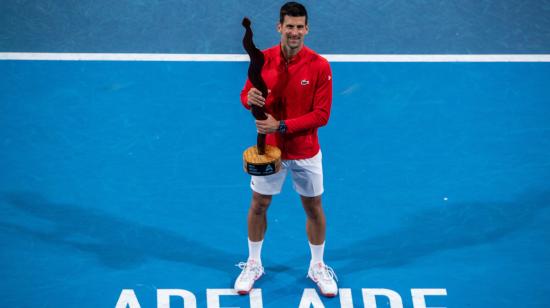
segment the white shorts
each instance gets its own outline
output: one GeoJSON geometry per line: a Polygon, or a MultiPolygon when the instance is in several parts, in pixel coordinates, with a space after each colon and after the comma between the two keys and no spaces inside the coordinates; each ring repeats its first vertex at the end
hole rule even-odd
{"type": "Polygon", "coordinates": [[[302,196],[309,197],[320,196],[324,192],[323,182],[322,159],[322,154],[320,150],[314,157],[306,159],[292,160],[283,160],[281,164],[281,170],[275,174],[267,176],[251,176],[251,185],[252,190],[263,195],[275,195],[280,193],[288,171],[290,170],[293,182],[293,187],[296,192],[302,196]]]}

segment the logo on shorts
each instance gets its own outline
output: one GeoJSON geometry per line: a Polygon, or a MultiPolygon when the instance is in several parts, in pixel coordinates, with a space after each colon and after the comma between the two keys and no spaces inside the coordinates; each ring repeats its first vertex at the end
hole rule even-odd
{"type": "Polygon", "coordinates": [[[273,169],[271,165],[267,165],[267,168],[266,166],[265,172],[273,172],[273,169]]]}
{"type": "Polygon", "coordinates": [[[301,84],[302,86],[309,85],[309,80],[304,80],[306,79],[302,80],[301,79],[301,84]]]}

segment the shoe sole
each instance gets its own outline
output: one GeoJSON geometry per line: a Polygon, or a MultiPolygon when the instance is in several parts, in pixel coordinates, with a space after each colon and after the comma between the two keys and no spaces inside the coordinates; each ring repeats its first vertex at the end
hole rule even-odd
{"type": "Polygon", "coordinates": [[[328,293],[326,294],[321,292],[322,295],[328,298],[331,298],[336,297],[337,294],[335,293],[328,293]]]}
{"type": "Polygon", "coordinates": [[[321,289],[317,283],[318,282],[315,282],[312,278],[308,276],[308,278],[316,284],[317,288],[322,295],[329,298],[332,298],[337,296],[337,293],[323,293],[321,289]]]}
{"type": "Polygon", "coordinates": [[[321,294],[325,297],[330,298],[336,297],[337,293],[323,293],[320,287],[317,284],[317,288],[321,294]]]}
{"type": "Polygon", "coordinates": [[[253,288],[255,282],[260,279],[263,275],[261,275],[261,276],[254,280],[254,282],[249,290],[240,290],[236,292],[240,295],[248,295],[253,288]]]}

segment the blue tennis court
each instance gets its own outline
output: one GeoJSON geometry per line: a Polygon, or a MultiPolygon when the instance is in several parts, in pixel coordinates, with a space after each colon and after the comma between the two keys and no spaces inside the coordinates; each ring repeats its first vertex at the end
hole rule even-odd
{"type": "MultiPolygon", "coordinates": [[[[250,200],[249,176],[242,171],[242,151],[255,142],[256,133],[252,116],[239,103],[239,94],[246,78],[247,62],[22,61],[0,60],[0,299],[0,307],[393,307],[549,307],[550,231],[550,62],[431,63],[409,62],[331,62],[334,81],[332,114],[328,125],[319,130],[325,170],[325,192],[323,201],[328,221],[325,258],[338,274],[340,295],[332,299],[320,297],[306,277],[310,256],[304,227],[305,215],[288,178],[282,194],[275,197],[269,212],[269,226],[262,255],[266,273],[250,296],[237,296],[230,292],[239,269],[233,265],[247,258],[246,217],[250,200]]],[[[3,51],[48,52],[7,35],[2,35],[3,51]]],[[[536,42],[549,34],[541,29],[522,43],[526,54],[550,49],[536,42]]],[[[331,18],[327,7],[306,2],[323,22],[331,18]]],[[[243,34],[237,19],[248,11],[243,4],[231,12],[236,18],[234,35],[243,34]]],[[[529,9],[526,14],[538,22],[549,10],[536,13],[529,9]]],[[[276,20],[258,25],[259,38],[276,20]]],[[[310,33],[323,50],[322,33],[310,33]]],[[[367,53],[368,41],[362,37],[360,53],[367,53]]],[[[262,9],[276,14],[280,4],[262,9]]],[[[201,53],[222,53],[202,46],[201,53]]],[[[210,37],[204,44],[214,46],[217,37],[210,37]]],[[[118,52],[141,51],[137,46],[118,52]]],[[[242,53],[228,46],[227,53],[242,53]]],[[[264,12],[255,8],[251,16],[264,12]]],[[[183,48],[175,52],[197,52],[183,48]]]]}

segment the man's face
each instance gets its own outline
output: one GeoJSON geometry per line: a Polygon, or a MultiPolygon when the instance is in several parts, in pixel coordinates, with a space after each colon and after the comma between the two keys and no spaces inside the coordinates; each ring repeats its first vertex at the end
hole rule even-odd
{"type": "Polygon", "coordinates": [[[306,16],[298,17],[294,17],[286,15],[285,14],[283,22],[278,24],[277,29],[281,34],[281,42],[282,46],[288,48],[293,49],[297,49],[302,47],[304,43],[304,37],[308,32],[308,27],[306,24],[306,16]]]}

